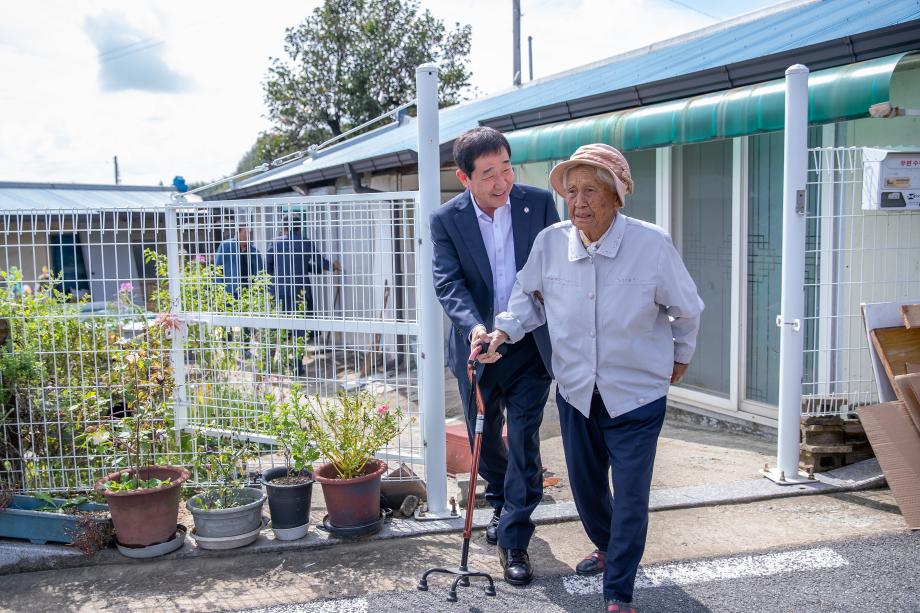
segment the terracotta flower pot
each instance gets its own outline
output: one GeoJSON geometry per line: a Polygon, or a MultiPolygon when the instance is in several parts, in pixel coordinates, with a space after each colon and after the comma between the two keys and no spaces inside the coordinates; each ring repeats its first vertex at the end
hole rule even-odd
{"type": "Polygon", "coordinates": [[[189,471],[184,468],[173,466],[151,466],[140,469],[138,476],[142,479],[158,478],[162,480],[171,479],[171,484],[164,487],[131,491],[110,491],[104,487],[108,481],[119,481],[130,474],[128,470],[109,474],[98,482],[94,489],[103,493],[108,503],[117,538],[122,545],[133,547],[142,547],[164,542],[172,538],[176,533],[181,485],[190,477],[189,471]]]}
{"type": "Polygon", "coordinates": [[[338,479],[335,467],[330,463],[325,464],[316,469],[314,477],[322,486],[328,512],[328,520],[335,528],[348,528],[365,526],[380,519],[381,477],[388,467],[382,460],[372,459],[366,466],[363,475],[352,479],[338,479]]]}

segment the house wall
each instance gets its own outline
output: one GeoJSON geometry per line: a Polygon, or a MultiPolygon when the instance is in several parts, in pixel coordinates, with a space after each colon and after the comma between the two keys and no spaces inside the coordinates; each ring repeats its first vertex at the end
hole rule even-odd
{"type": "Polygon", "coordinates": [[[99,216],[82,214],[78,215],[62,214],[44,218],[32,218],[32,214],[6,215],[0,218],[0,233],[3,237],[3,243],[0,247],[0,270],[7,271],[14,266],[22,272],[23,282],[34,289],[43,278],[46,269],[50,274],[54,267],[50,261],[52,237],[59,234],[75,234],[85,265],[86,279],[93,302],[109,302],[115,300],[121,283],[130,282],[135,288],[135,298],[140,303],[152,292],[155,284],[155,269],[143,262],[143,251],[145,247],[165,252],[165,223],[151,214],[146,216],[146,223],[140,216],[114,215],[99,216]]]}
{"type": "MultiPolygon", "coordinates": [[[[418,172],[385,172],[376,174],[366,173],[362,178],[362,182],[365,186],[375,190],[386,192],[418,191],[418,172]]],[[[441,203],[445,202],[464,190],[456,176],[454,167],[441,168],[441,203]]],[[[349,188],[351,188],[351,180],[345,180],[349,188]]]]}

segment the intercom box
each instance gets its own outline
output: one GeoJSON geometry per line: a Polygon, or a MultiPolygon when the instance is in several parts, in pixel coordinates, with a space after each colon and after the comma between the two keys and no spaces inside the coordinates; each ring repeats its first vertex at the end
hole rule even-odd
{"type": "Polygon", "coordinates": [[[920,151],[912,151],[870,148],[863,148],[863,184],[862,209],[867,210],[895,211],[920,210],[920,151]]]}

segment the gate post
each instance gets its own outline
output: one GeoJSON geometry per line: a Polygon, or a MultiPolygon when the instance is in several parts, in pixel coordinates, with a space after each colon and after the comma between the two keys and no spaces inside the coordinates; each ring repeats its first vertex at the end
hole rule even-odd
{"type": "Polygon", "coordinates": [[[433,249],[428,218],[440,205],[440,156],[438,102],[438,68],[433,64],[423,64],[416,69],[417,95],[419,198],[415,219],[417,249],[416,254],[420,368],[420,398],[423,421],[424,455],[427,491],[427,509],[426,518],[435,519],[451,517],[447,506],[446,440],[444,397],[444,335],[442,310],[434,290],[432,265],[433,249]]]}
{"type": "Polygon", "coordinates": [[[177,444],[180,431],[188,425],[188,416],[185,353],[184,349],[188,323],[182,315],[181,290],[181,264],[177,206],[185,200],[181,196],[166,207],[166,237],[168,284],[170,301],[169,312],[179,319],[180,327],[172,331],[172,346],[170,354],[173,367],[176,387],[176,398],[174,422],[177,444]]]}
{"type": "Polygon", "coordinates": [[[806,187],[808,168],[807,147],[808,95],[808,67],[797,64],[786,69],[785,126],[784,133],[784,173],[781,313],[775,318],[780,330],[780,362],[777,464],[775,468],[764,471],[765,476],[780,484],[789,484],[807,480],[799,471],[799,449],[804,360],[804,339],[806,208],[806,187]]]}

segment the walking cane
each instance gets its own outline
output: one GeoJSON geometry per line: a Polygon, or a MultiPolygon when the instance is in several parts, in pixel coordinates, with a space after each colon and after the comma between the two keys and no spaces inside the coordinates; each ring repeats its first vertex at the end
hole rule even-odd
{"type": "MultiPolygon", "coordinates": [[[[479,389],[477,377],[482,366],[477,360],[478,355],[488,348],[488,340],[473,349],[468,359],[467,370],[471,388],[470,401],[475,397],[477,413],[466,508],[461,558],[459,567],[455,568],[436,567],[425,570],[416,588],[421,591],[428,591],[428,576],[435,573],[456,575],[448,591],[447,602],[457,602],[457,586],[466,587],[470,585],[469,577],[481,577],[489,581],[484,593],[488,596],[496,596],[493,578],[487,573],[468,569],[469,546],[472,533],[473,511],[475,500],[475,490],[478,477],[478,468],[484,423],[484,403],[479,389]]],[[[503,345],[496,350],[503,355],[507,348],[503,345]]]]}

